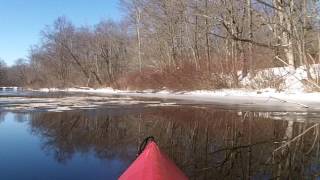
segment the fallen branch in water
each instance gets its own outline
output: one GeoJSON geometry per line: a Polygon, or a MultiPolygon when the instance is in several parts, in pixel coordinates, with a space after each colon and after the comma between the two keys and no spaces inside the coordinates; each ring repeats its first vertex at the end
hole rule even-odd
{"type": "Polygon", "coordinates": [[[289,103],[299,105],[305,108],[309,108],[310,107],[306,105],[298,102],[285,100],[283,99],[278,98],[271,96],[269,96],[269,98],[279,100],[281,102],[285,103],[289,103]]]}
{"type": "Polygon", "coordinates": [[[289,141],[276,149],[273,151],[273,154],[279,150],[283,148],[288,146],[289,144],[290,146],[290,142],[291,143],[298,139],[312,129],[318,126],[320,124],[316,124],[310,127],[300,134],[289,141]]]}
{"type": "Polygon", "coordinates": [[[266,140],[268,141],[260,141],[255,143],[243,145],[241,145],[233,147],[228,147],[216,150],[217,151],[215,151],[207,153],[211,155],[213,154],[225,151],[235,151],[235,150],[247,148],[252,147],[258,145],[265,144],[270,142],[270,140],[266,140]]]}

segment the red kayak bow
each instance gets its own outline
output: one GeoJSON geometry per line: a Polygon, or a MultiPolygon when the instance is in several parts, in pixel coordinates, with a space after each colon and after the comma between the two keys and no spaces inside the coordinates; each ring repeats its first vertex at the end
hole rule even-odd
{"type": "Polygon", "coordinates": [[[138,157],[130,166],[120,177],[119,180],[186,180],[188,179],[180,169],[163,153],[162,153],[157,145],[154,141],[150,141],[147,145],[140,155],[138,157]]]}

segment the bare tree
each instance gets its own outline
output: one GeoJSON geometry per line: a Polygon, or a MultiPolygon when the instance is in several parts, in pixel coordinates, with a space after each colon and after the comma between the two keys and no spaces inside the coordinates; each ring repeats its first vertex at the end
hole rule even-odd
{"type": "Polygon", "coordinates": [[[6,63],[2,60],[0,58],[0,86],[6,86],[8,83],[7,71],[7,67],[6,63]]]}

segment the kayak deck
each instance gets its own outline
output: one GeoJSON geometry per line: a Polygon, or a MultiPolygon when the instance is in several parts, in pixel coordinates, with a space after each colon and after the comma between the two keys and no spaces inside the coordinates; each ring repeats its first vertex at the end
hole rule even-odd
{"type": "Polygon", "coordinates": [[[145,180],[184,180],[188,179],[180,169],[163,153],[162,153],[157,145],[154,141],[150,141],[147,145],[143,151],[138,157],[120,177],[119,180],[130,180],[134,179],[145,180]]]}

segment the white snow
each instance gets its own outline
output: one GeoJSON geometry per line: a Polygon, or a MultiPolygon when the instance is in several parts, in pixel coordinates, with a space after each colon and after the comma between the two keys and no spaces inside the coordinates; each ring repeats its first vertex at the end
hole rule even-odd
{"type": "MultiPolygon", "coordinates": [[[[316,92],[310,93],[306,92],[305,83],[303,83],[307,78],[306,68],[302,66],[295,70],[288,67],[270,68],[257,72],[254,78],[250,80],[250,76],[241,80],[241,84],[245,88],[235,89],[207,90],[185,91],[176,92],[176,91],[165,90],[158,91],[150,89],[142,91],[123,90],[119,90],[111,88],[101,88],[95,89],[87,87],[61,89],[55,88],[48,88],[40,89],[39,91],[49,92],[50,91],[61,91],[76,92],[93,93],[113,95],[121,95],[130,96],[147,97],[162,98],[186,100],[200,101],[208,103],[234,104],[241,105],[255,105],[263,107],[266,106],[279,106],[283,105],[291,107],[291,106],[303,108],[316,108],[320,110],[320,92],[316,92]],[[256,89],[249,88],[251,83],[255,83],[254,79],[265,78],[268,76],[272,78],[283,78],[283,85],[280,92],[279,88],[271,87],[256,89]]],[[[320,65],[313,65],[310,71],[311,74],[315,79],[320,71],[320,65]]]]}
{"type": "MultiPolygon", "coordinates": [[[[267,110],[274,111],[281,110],[288,111],[313,110],[320,111],[320,93],[309,93],[298,91],[293,92],[291,91],[287,91],[279,92],[275,89],[270,88],[257,90],[239,89],[230,89],[214,90],[210,91],[206,90],[202,90],[185,92],[175,92],[167,90],[159,91],[160,92],[152,91],[131,91],[113,90],[112,88],[94,89],[90,88],[86,89],[69,88],[67,89],[43,89],[46,91],[57,91],[80,92],[93,93],[109,95],[118,95],[138,97],[171,99],[188,101],[192,103],[196,101],[200,103],[211,104],[216,104],[254,108],[262,110],[267,110]]],[[[125,104],[134,104],[139,102],[119,101],[116,103],[125,104]]],[[[114,102],[109,100],[109,104],[110,103],[114,102]]]]}
{"type": "Polygon", "coordinates": [[[93,96],[83,97],[71,96],[73,97],[55,98],[40,98],[10,97],[0,97],[1,109],[5,110],[18,111],[37,111],[37,110],[53,112],[59,112],[68,111],[76,109],[93,109],[105,105],[118,107],[120,106],[135,105],[146,106],[144,107],[153,106],[173,106],[175,103],[163,103],[160,101],[150,101],[136,100],[132,98],[125,97],[107,97],[93,96]]]}
{"type": "MultiPolygon", "coordinates": [[[[308,87],[310,86],[314,86],[315,83],[308,81],[307,69],[306,66],[300,66],[299,68],[293,69],[289,67],[281,67],[265,69],[260,71],[256,73],[255,77],[251,79],[250,75],[240,81],[243,86],[250,86],[250,84],[255,83],[256,80],[263,79],[275,79],[273,80],[279,79],[277,80],[283,79],[284,83],[282,87],[279,87],[281,90],[290,93],[296,93],[305,92],[308,87]]],[[[309,70],[310,74],[313,79],[319,79],[320,77],[319,75],[320,71],[320,64],[315,64],[311,66],[309,70]]]]}
{"type": "Polygon", "coordinates": [[[17,87],[13,86],[14,87],[8,86],[10,87],[0,87],[0,90],[8,91],[6,90],[15,91],[19,91],[17,90],[21,89],[21,87],[17,87]]]}

